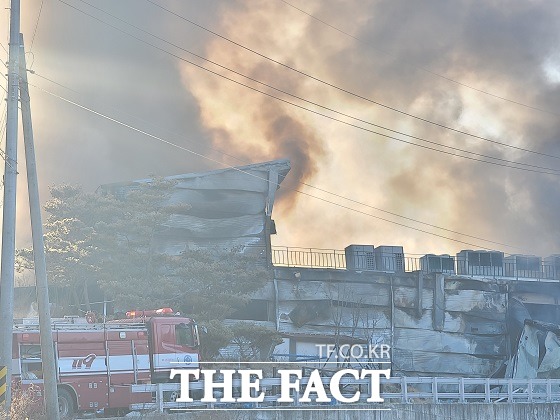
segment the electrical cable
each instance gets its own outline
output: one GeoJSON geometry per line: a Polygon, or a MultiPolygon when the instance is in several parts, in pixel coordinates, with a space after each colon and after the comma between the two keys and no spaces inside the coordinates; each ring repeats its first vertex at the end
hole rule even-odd
{"type": "MultiPolygon", "coordinates": [[[[6,94],[7,95],[9,94],[7,89],[2,85],[0,85],[0,86],[4,91],[6,94]]],[[[0,73],[0,74],[6,81],[7,82],[8,82],[8,78],[2,73],[0,73]]]]}
{"type": "MultiPolygon", "coordinates": [[[[512,247],[511,245],[503,244],[502,245],[510,247],[512,247]]],[[[391,223],[395,223],[394,221],[388,220],[387,221],[391,223]]],[[[481,238],[480,239],[489,242],[493,242],[481,238]]],[[[425,232],[425,233],[429,234],[433,234],[430,232],[425,232]]],[[[96,20],[101,20],[97,18],[93,16],[96,20]]],[[[116,29],[121,31],[121,32],[123,31],[119,29],[121,28],[116,28],[116,29]]],[[[175,56],[173,53],[172,55],[174,56],[181,59],[182,58],[175,56]]],[[[195,66],[200,67],[202,66],[199,66],[193,63],[195,66]]],[[[239,82],[231,80],[236,83],[240,83],[239,82]]],[[[370,215],[370,216],[374,217],[378,217],[376,216],[370,215]]],[[[141,40],[142,42],[146,42],[147,41],[141,40]]],[[[148,45],[154,46],[153,45],[148,43],[148,45]]],[[[159,49],[159,47],[155,46],[154,47],[159,49]]],[[[453,240],[452,238],[446,238],[448,239],[453,240]]],[[[467,235],[461,234],[464,236],[469,236],[467,235]]],[[[333,203],[333,204],[338,205],[337,203],[333,203]]],[[[82,12],[84,12],[78,9],[76,9],[82,12]]],[[[223,163],[221,162],[217,162],[221,164],[223,163]]],[[[70,6],[74,8],[74,6],[71,6],[70,4],[70,6]]],[[[357,210],[353,209],[351,209],[355,211],[357,210]]],[[[63,100],[66,100],[64,97],[63,100]]],[[[52,81],[55,83],[58,83],[56,82],[52,81]]],[[[329,200],[325,200],[323,201],[327,201],[329,200]]],[[[363,214],[367,214],[369,213],[365,213],[363,214]]],[[[129,35],[131,34],[126,33],[129,35]]],[[[209,71],[206,69],[205,69],[205,70],[209,71]]],[[[203,66],[202,68],[204,69],[203,66]]],[[[443,229],[445,228],[440,228],[443,229]]],[[[487,249],[489,248],[484,248],[487,249]]],[[[111,24],[110,26],[112,26],[111,24]]],[[[63,86],[62,84],[61,86],[63,86]]],[[[71,100],[70,102],[72,102],[71,100]]],[[[319,197],[318,199],[320,199],[319,197]]],[[[406,226],[405,224],[404,226],[406,226]]],[[[414,229],[413,227],[412,229],[414,229]]],[[[445,238],[447,237],[443,237],[445,238]]],[[[470,245],[472,245],[471,243],[470,245]]]]}
{"type": "MultiPolygon", "coordinates": [[[[152,122],[123,110],[110,105],[107,107],[120,114],[123,114],[138,121],[149,125],[155,128],[166,131],[171,134],[175,136],[182,136],[184,135],[172,131],[165,127],[152,122]]],[[[83,98],[84,94],[78,91],[56,81],[41,74],[40,74],[33,70],[28,70],[28,72],[34,76],[38,77],[56,85],[76,94],[83,98]]],[[[245,165],[251,163],[247,160],[243,159],[217,148],[213,147],[207,147],[211,150],[233,159],[245,165]]]]}
{"type": "MultiPolygon", "coordinates": [[[[222,39],[274,63],[323,84],[347,94],[401,114],[438,127],[481,140],[502,146],[555,159],[560,159],[560,156],[545,153],[516,146],[481,136],[424,118],[396,108],[382,103],[346,89],[324,80],[284,63],[267,56],[257,51],[243,45],[235,41],[194,22],[175,12],[160,5],[152,0],[146,0],[146,1],[163,10],[189,23],[222,39]]],[[[95,8],[97,8],[83,0],[78,0],[95,8]]],[[[64,0],[59,1],[68,5],[64,0]]]]}
{"type": "Polygon", "coordinates": [[[34,42],[37,32],[43,8],[43,7],[45,0],[41,0],[41,3],[38,15],[35,26],[31,42],[29,52],[31,52],[33,48],[34,42]]]}
{"type": "Polygon", "coordinates": [[[83,0],[79,0],[104,13],[128,25],[153,37],[205,61],[252,81],[289,96],[318,107],[354,120],[401,135],[431,144],[439,146],[444,148],[471,154],[477,156],[517,165],[531,167],[548,171],[553,171],[560,172],[560,169],[551,168],[519,162],[509,160],[466,150],[432,141],[383,126],[364,120],[336,110],[311,101],[283,90],[231,69],[181,47],[126,21],[99,8],[91,5],[83,0]]]}
{"type": "MultiPolygon", "coordinates": [[[[510,247],[510,245],[503,244],[506,246],[510,247]]],[[[425,233],[432,234],[431,232],[427,232],[425,233]]],[[[388,222],[394,223],[394,221],[390,221],[388,222]]],[[[447,238],[452,240],[454,239],[451,238],[447,238]]],[[[376,217],[376,216],[371,215],[371,216],[376,217]]],[[[356,210],[354,209],[353,209],[354,211],[356,210]]],[[[324,200],[327,201],[329,200],[324,200]]],[[[335,204],[337,203],[332,203],[335,204]]],[[[487,249],[489,248],[484,248],[487,249]]],[[[237,81],[236,83],[238,83],[237,81]]],[[[365,214],[367,214],[366,212],[365,214]]],[[[491,242],[490,240],[489,242],[491,242]]]]}
{"type": "MultiPolygon", "coordinates": [[[[560,116],[560,114],[546,109],[536,107],[502,96],[480,89],[468,84],[456,80],[424,67],[411,64],[406,64],[412,67],[419,69],[430,74],[441,78],[453,83],[498,99],[502,100],[534,110],[556,116],[560,116]]],[[[278,0],[297,10],[311,18],[329,27],[334,30],[358,41],[362,43],[366,43],[365,41],[349,33],[344,31],[325,21],[302,9],[285,0],[278,0]]],[[[367,45],[382,53],[390,56],[394,58],[398,58],[396,56],[384,50],[374,47],[369,42],[367,45]]],[[[155,3],[152,1],[146,0],[153,4],[155,3]]]]}
{"type": "Polygon", "coordinates": [[[33,75],[37,77],[41,78],[59,86],[63,88],[78,94],[80,94],[81,93],[77,91],[54,80],[43,75],[38,73],[34,70],[27,69],[28,72],[33,75]]]}
{"type": "MultiPolygon", "coordinates": [[[[435,225],[389,211],[359,201],[324,189],[305,182],[301,182],[302,185],[344,200],[388,214],[410,221],[458,235],[491,243],[504,246],[510,246],[500,242],[492,241],[476,236],[470,235],[435,225]]],[[[81,93],[75,90],[57,82],[49,78],[43,76],[33,71],[29,73],[44,79],[73,92],[83,97],[81,93]]],[[[250,163],[238,157],[223,151],[223,150],[211,147],[210,149],[224,155],[234,159],[244,164],[248,164],[250,163]]],[[[162,127],[128,113],[124,113],[135,119],[151,125],[162,130],[162,127]]],[[[115,108],[111,107],[114,111],[121,113],[122,111],[115,108]]],[[[166,130],[174,135],[177,134],[166,130]]]]}
{"type": "MultiPolygon", "coordinates": [[[[33,84],[30,85],[47,94],[72,105],[136,132],[173,147],[187,152],[220,165],[225,165],[223,162],[177,144],[121,121],[99,112],[95,110],[63,97],[33,84]]],[[[378,216],[338,203],[316,196],[304,191],[293,188],[293,189],[286,188],[285,190],[292,191],[344,209],[380,220],[426,234],[459,243],[487,250],[492,250],[490,248],[431,232],[378,216]]],[[[256,175],[242,169],[227,165],[228,168],[247,175],[271,183],[268,179],[256,175]]],[[[504,245],[511,248],[519,249],[513,245],[504,245]]],[[[274,183],[278,186],[280,184],[274,183]]],[[[493,242],[484,240],[487,242],[493,242]]]]}
{"type": "MultiPolygon", "coordinates": [[[[462,158],[480,162],[509,168],[550,175],[560,175],[560,174],[553,171],[560,171],[560,169],[548,168],[504,159],[481,154],[438,143],[381,126],[352,116],[318,104],[276,88],[263,82],[242,74],[180,47],[123,20],[94,6],[91,6],[131,26],[192,55],[245,78],[295,98],[346,117],[380,128],[441,147],[509,163],[510,165],[497,162],[492,162],[442,150],[408,141],[359,126],[327,115],[302,106],[278,97],[250,86],[208,69],[175,54],[127,32],[122,29],[115,26],[74,6],[67,3],[63,0],[58,0],[62,3],[110,27],[135,39],[187,63],[237,84],[293,106],[347,125],[356,128],[397,141],[418,147],[462,158]],[[518,165],[537,168],[543,170],[536,170],[514,166],[511,165],[518,165]]],[[[78,0],[88,4],[90,4],[82,0],[78,0]]]]}

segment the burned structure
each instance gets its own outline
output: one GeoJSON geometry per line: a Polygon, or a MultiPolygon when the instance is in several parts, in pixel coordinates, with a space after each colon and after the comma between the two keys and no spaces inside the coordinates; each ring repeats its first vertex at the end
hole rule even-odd
{"type": "Polygon", "coordinates": [[[543,371],[556,376],[557,366],[545,369],[541,365],[546,347],[547,361],[556,353],[560,335],[551,325],[559,324],[560,271],[556,265],[544,262],[526,267],[521,256],[505,257],[499,252],[461,250],[456,257],[427,255],[420,258],[407,258],[400,247],[391,246],[353,245],[341,251],[273,249],[276,265],[273,292],[267,299],[275,311],[270,321],[287,339],[275,352],[296,361],[317,354],[317,343],[343,343],[386,344],[392,347],[392,370],[397,375],[416,376],[508,377],[530,378],[543,371]],[[547,333],[533,331],[543,322],[548,323],[547,333]],[[527,354],[531,355],[531,369],[524,367],[527,354]]]}
{"type": "MultiPolygon", "coordinates": [[[[173,213],[163,227],[163,231],[157,235],[155,247],[157,252],[176,255],[188,250],[201,249],[231,250],[236,248],[244,252],[257,252],[265,257],[271,255],[270,236],[274,231],[274,223],[271,217],[276,191],[290,169],[289,161],[285,160],[274,161],[206,172],[171,176],[164,179],[174,182],[173,191],[165,205],[176,206],[179,210],[173,213]],[[186,211],[181,211],[181,205],[187,205],[186,211]]],[[[150,182],[150,179],[104,185],[100,187],[103,192],[123,196],[137,184],[150,182]]]]}
{"type": "MultiPolygon", "coordinates": [[[[453,256],[427,254],[419,258],[407,258],[402,246],[349,245],[344,251],[271,247],[271,236],[275,231],[272,212],[278,188],[290,170],[289,160],[278,160],[234,168],[168,177],[175,182],[168,205],[189,204],[189,211],[172,214],[157,239],[157,252],[173,255],[192,249],[236,250],[259,255],[274,271],[274,279],[252,294],[250,303],[235,313],[226,323],[246,321],[274,330],[282,335],[284,341],[265,356],[288,361],[318,360],[318,344],[385,344],[391,347],[391,366],[394,375],[475,377],[535,375],[539,372],[558,377],[559,368],[549,360],[555,354],[560,334],[551,324],[560,324],[560,256],[541,257],[516,255],[506,256],[500,252],[464,250],[453,256]],[[520,338],[529,337],[526,345],[519,346],[520,338]],[[543,359],[550,367],[540,369],[543,359]]],[[[103,191],[118,195],[146,180],[101,186],[103,191]]]]}
{"type": "MultiPolygon", "coordinates": [[[[560,324],[560,258],[554,255],[542,260],[538,257],[517,255],[507,256],[500,252],[463,250],[455,256],[427,254],[420,258],[408,258],[401,246],[350,245],[343,251],[332,251],[267,247],[267,258],[274,267],[274,280],[253,294],[251,303],[228,321],[247,320],[278,331],[285,340],[273,350],[272,358],[294,361],[311,360],[318,355],[318,344],[388,344],[392,350],[392,369],[396,374],[414,376],[449,376],[482,377],[514,375],[506,370],[506,362],[518,357],[519,339],[526,328],[526,320],[560,324]]],[[[262,209],[262,220],[268,220],[273,203],[269,202],[262,209]]]]}

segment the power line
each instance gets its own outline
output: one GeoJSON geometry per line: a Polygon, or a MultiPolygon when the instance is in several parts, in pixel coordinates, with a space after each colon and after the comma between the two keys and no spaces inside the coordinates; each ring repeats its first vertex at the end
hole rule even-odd
{"type": "Polygon", "coordinates": [[[531,172],[552,175],[560,175],[559,169],[550,168],[513,161],[486,155],[442,144],[416,136],[411,135],[360,119],[305,99],[245,75],[183,48],[145,30],[84,1],[80,1],[132,27],[198,58],[252,81],[297,99],[348,118],[414,139],[441,147],[504,162],[506,163],[493,162],[449,152],[398,138],[353,124],[307,108],[255,88],[208,69],[149,42],[80,9],[67,3],[63,0],[58,1],[116,30],[167,54],[201,69],[242,86],[293,106],[338,122],[390,139],[429,150],[479,162],[531,172]],[[527,166],[526,168],[511,165],[527,166]],[[529,169],[531,167],[542,170],[529,169]]]}
{"type": "Polygon", "coordinates": [[[77,91],[54,80],[36,72],[37,71],[27,69],[28,72],[33,75],[37,77],[41,78],[59,86],[63,88],[71,91],[75,93],[80,94],[81,93],[77,91]]]}
{"type": "MultiPolygon", "coordinates": [[[[197,27],[250,52],[297,73],[323,84],[347,94],[401,114],[438,127],[474,138],[517,150],[560,160],[560,156],[553,155],[524,148],[505,143],[448,126],[442,123],[438,123],[382,103],[346,89],[324,80],[284,63],[267,56],[257,51],[243,45],[188,19],[185,17],[151,0],[146,1],[163,10],[197,27]]],[[[83,0],[78,0],[84,3],[92,6],[83,0]]],[[[58,0],[66,4],[63,0],[58,0]]]]}
{"type": "MultiPolygon", "coordinates": [[[[132,114],[128,112],[110,105],[107,107],[118,113],[126,115],[136,120],[147,124],[155,128],[166,131],[173,135],[177,135],[181,136],[184,134],[179,134],[170,130],[166,127],[157,124],[132,114]]],[[[69,87],[43,75],[38,73],[33,70],[28,70],[28,72],[36,77],[38,77],[74,93],[82,97],[84,96],[83,93],[69,87]]],[[[219,149],[212,147],[208,147],[209,149],[219,153],[223,155],[236,160],[244,164],[250,163],[246,160],[245,160],[219,149]]]]}
{"type": "MultiPolygon", "coordinates": [[[[8,95],[8,91],[4,86],[0,85],[0,86],[4,91],[6,94],[7,95],[8,95]]],[[[8,80],[6,76],[2,73],[0,73],[0,74],[6,81],[7,82],[8,80]]]]}
{"type": "MultiPolygon", "coordinates": [[[[459,234],[463,236],[467,236],[471,237],[473,236],[463,234],[459,232],[455,232],[447,229],[438,227],[434,225],[431,225],[427,224],[427,225],[459,234]]],[[[489,242],[495,243],[506,246],[511,247],[511,245],[503,244],[491,241],[481,238],[476,238],[482,240],[489,242]]],[[[395,214],[381,209],[377,209],[377,210],[387,212],[388,214],[392,214],[397,216],[398,217],[402,217],[406,218],[406,217],[398,215],[395,214]]],[[[137,39],[138,39],[138,38],[123,31],[119,28],[114,28],[124,33],[137,39]]],[[[142,42],[146,42],[149,46],[150,45],[158,49],[162,49],[158,47],[145,41],[140,39],[142,42]]],[[[184,60],[184,59],[175,55],[164,50],[162,50],[172,55],[177,58],[184,60]]],[[[358,201],[350,199],[345,197],[339,196],[339,197],[359,203],[358,201]]],[[[192,64],[207,71],[209,71],[209,70],[202,67],[193,63],[192,64]]],[[[408,218],[408,220],[411,220],[420,223],[424,223],[414,219],[408,218]]],[[[363,203],[360,203],[360,204],[376,209],[375,207],[369,206],[363,203]]],[[[391,223],[397,223],[395,222],[390,220],[382,219],[387,221],[391,223]]],[[[47,78],[43,77],[44,78],[60,85],[60,84],[47,78]]],[[[321,190],[330,194],[336,195],[325,190],[321,190]]],[[[369,215],[373,217],[378,217],[367,213],[363,214],[369,215]]],[[[429,232],[421,231],[431,235],[433,233],[429,232]]],[[[104,22],[99,19],[93,16],[91,16],[97,20],[104,22]]],[[[330,201],[326,200],[317,197],[317,198],[328,202],[330,201]]],[[[448,239],[453,240],[452,238],[442,237],[448,239]]],[[[361,212],[360,211],[353,209],[350,210],[361,212]]],[[[240,83],[239,82],[232,80],[233,82],[238,83],[240,83]]],[[[221,164],[223,162],[215,161],[221,164]]],[[[84,13],[86,13],[82,11],[78,9],[76,9],[84,13]]],[[[338,205],[340,205],[336,203],[332,204],[338,205]]],[[[114,26],[112,25],[108,25],[112,27],[114,26]]],[[[403,226],[407,227],[409,226],[404,225],[403,226]]],[[[222,77],[224,76],[217,74],[222,77]]],[[[311,187],[316,188],[318,187],[315,187],[311,186],[311,187]]],[[[211,72],[215,74],[217,73],[211,72]]],[[[252,87],[246,86],[250,88],[252,87]]],[[[410,228],[415,229],[411,227],[410,227],[410,228]]],[[[309,186],[308,183],[307,186],[309,186]]],[[[227,79],[230,80],[232,79],[227,79]]],[[[263,93],[265,92],[260,92],[263,93]]],[[[440,236],[442,235],[437,235],[440,236]]]]}
{"type": "MultiPolygon", "coordinates": [[[[227,164],[198,152],[172,142],[161,137],[140,129],[88,107],[68,99],[32,84],[30,84],[41,91],[67,103],[72,105],[136,132],[173,147],[218,164],[227,166],[228,168],[265,181],[271,182],[267,179],[227,164]]],[[[316,196],[304,191],[293,188],[293,189],[286,188],[286,190],[295,192],[350,211],[361,214],[380,220],[426,234],[459,243],[484,249],[489,250],[490,248],[431,232],[378,216],[338,203],[316,196]]],[[[518,249],[516,246],[501,244],[508,247],[518,249]]],[[[494,243],[493,241],[485,240],[485,242],[494,243]]],[[[280,184],[276,183],[277,187],[280,184]]]]}
{"type": "MultiPolygon", "coordinates": [[[[324,189],[301,181],[302,185],[344,200],[381,212],[400,218],[451,233],[503,246],[509,247],[510,245],[463,233],[425,222],[376,207],[371,205],[324,189]]],[[[40,77],[77,94],[83,96],[80,92],[59,83],[49,78],[40,75],[33,71],[30,71],[31,74],[40,77]]],[[[234,159],[244,164],[249,164],[247,161],[216,148],[211,147],[210,149],[217,152],[234,159]]],[[[125,112],[128,116],[161,129],[162,127],[125,112]]],[[[124,112],[113,107],[110,108],[118,112],[124,112]]],[[[177,134],[171,132],[166,130],[172,134],[177,134]]]]}
{"type": "Polygon", "coordinates": [[[46,0],[41,0],[41,3],[38,15],[34,29],[34,30],[30,46],[30,48],[29,52],[31,52],[33,48],[34,41],[36,36],[41,15],[43,9],[44,1],[46,0]]]}
{"type": "MultiPolygon", "coordinates": [[[[502,96],[480,89],[468,84],[464,83],[443,75],[427,68],[407,63],[407,65],[417,68],[432,75],[439,77],[448,81],[498,99],[503,100],[518,105],[534,110],[546,113],[551,115],[560,116],[560,114],[546,109],[536,107],[502,96]]],[[[325,21],[302,9],[285,0],[280,0],[280,1],[313,19],[327,26],[336,31],[354,39],[362,43],[366,43],[365,41],[349,33],[344,31],[325,21]]],[[[369,43],[366,44],[381,52],[394,58],[398,58],[396,56],[386,51],[373,46],[369,43]]],[[[153,4],[153,1],[147,0],[148,1],[153,4]]]]}

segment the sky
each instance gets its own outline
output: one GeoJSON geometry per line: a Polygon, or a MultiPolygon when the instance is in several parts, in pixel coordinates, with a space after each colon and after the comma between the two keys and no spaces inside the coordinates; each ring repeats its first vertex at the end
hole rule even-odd
{"type": "MultiPolygon", "coordinates": [[[[289,157],[293,168],[283,184],[274,212],[278,234],[273,239],[273,245],[311,248],[342,249],[349,244],[402,245],[407,254],[455,253],[462,249],[489,249],[545,256],[559,252],[560,172],[560,3],[553,1],[497,1],[299,0],[181,0],[23,0],[22,25],[27,51],[32,110],[42,202],[48,200],[49,185],[76,184],[91,192],[101,184],[143,178],[151,174],[174,175],[289,157]],[[67,101],[74,102],[205,156],[189,153],[89,112],[67,101]],[[464,156],[450,147],[469,151],[470,160],[408,144],[414,143],[464,156]],[[519,167],[503,160],[533,165],[520,167],[547,174],[478,162],[493,157],[493,162],[519,167]],[[433,143],[389,132],[389,128],[433,143]]],[[[20,162],[17,246],[29,244],[29,224],[23,166],[20,162]]],[[[7,48],[9,0],[0,0],[0,43],[7,48]]]]}

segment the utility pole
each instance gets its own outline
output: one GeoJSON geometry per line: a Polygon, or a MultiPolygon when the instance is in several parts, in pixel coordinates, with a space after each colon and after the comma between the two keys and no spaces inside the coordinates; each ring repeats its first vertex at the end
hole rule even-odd
{"type": "Polygon", "coordinates": [[[26,164],[31,224],[32,229],[33,251],[39,319],[39,325],[44,386],[44,398],[47,419],[59,420],[57,381],[49,299],[41,212],[36,164],[29,92],[23,36],[20,32],[20,79],[19,83],[26,164]]]}
{"type": "Polygon", "coordinates": [[[5,162],[4,185],[3,218],[2,245],[0,284],[0,365],[6,366],[7,370],[6,380],[5,409],[9,413],[11,403],[12,354],[13,332],[13,307],[14,285],[16,208],[17,151],[18,123],[19,46],[20,20],[20,0],[11,0],[9,52],[8,80],[7,115],[5,162]]]}

